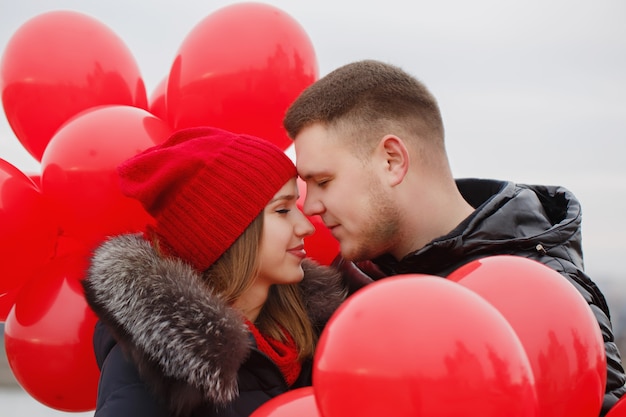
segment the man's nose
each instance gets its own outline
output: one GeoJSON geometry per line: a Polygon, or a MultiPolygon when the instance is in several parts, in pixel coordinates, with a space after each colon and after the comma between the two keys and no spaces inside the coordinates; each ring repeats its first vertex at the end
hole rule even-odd
{"type": "Polygon", "coordinates": [[[303,211],[305,215],[310,216],[319,215],[324,212],[324,206],[320,200],[316,198],[315,193],[310,193],[307,187],[307,194],[304,201],[303,207],[303,211]]]}

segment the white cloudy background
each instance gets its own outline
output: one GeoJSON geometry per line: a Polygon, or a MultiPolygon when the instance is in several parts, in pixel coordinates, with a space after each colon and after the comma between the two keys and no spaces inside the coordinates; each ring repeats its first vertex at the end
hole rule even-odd
{"type": "MultiPolygon", "coordinates": [[[[448,148],[455,175],[489,177],[565,185],[579,197],[583,205],[583,234],[587,271],[599,281],[617,280],[626,275],[621,270],[626,254],[626,245],[623,241],[626,229],[622,221],[626,199],[626,171],[623,153],[626,145],[626,3],[622,0],[576,0],[472,1],[456,0],[422,1],[390,0],[379,2],[329,0],[301,1],[266,1],[287,12],[304,27],[316,50],[321,75],[354,60],[373,58],[399,65],[425,82],[438,98],[446,122],[448,148]]],[[[130,1],[40,0],[12,1],[0,0],[0,51],[3,52],[13,33],[30,18],[50,10],[68,9],[86,13],[106,24],[122,38],[138,61],[149,94],[169,72],[170,64],[187,33],[209,13],[234,2],[185,0],[180,2],[157,0],[130,1]]],[[[10,128],[3,112],[0,118],[0,157],[26,171],[36,172],[40,167],[21,146],[10,128]]]]}

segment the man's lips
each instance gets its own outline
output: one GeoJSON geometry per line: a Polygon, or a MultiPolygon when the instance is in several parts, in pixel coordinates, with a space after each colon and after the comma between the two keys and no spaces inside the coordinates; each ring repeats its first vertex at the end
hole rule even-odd
{"type": "Polygon", "coordinates": [[[322,218],[322,221],[326,228],[327,228],[332,231],[335,228],[339,226],[339,224],[337,223],[329,223],[322,218]]]}
{"type": "Polygon", "coordinates": [[[326,225],[327,228],[336,239],[337,239],[337,235],[336,234],[338,230],[340,225],[338,224],[334,224],[330,225],[326,225]]]}

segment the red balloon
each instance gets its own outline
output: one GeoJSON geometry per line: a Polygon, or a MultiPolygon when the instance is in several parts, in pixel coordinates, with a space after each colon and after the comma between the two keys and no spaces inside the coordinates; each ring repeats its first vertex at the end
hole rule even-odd
{"type": "Polygon", "coordinates": [[[35,185],[39,188],[41,184],[41,177],[40,172],[24,172],[25,175],[32,180],[35,185]]]}
{"type": "Polygon", "coordinates": [[[609,411],[605,416],[606,417],[626,417],[626,396],[622,396],[618,401],[609,411]]]}
{"type": "Polygon", "coordinates": [[[537,404],[532,370],[520,341],[508,322],[495,308],[478,295],[458,284],[438,277],[415,274],[385,278],[362,288],[343,303],[331,318],[321,336],[314,359],[313,384],[318,407],[323,417],[341,417],[351,415],[363,417],[385,416],[404,417],[415,416],[444,417],[469,415],[487,417],[516,416],[537,416],[537,404]]]}
{"type": "Polygon", "coordinates": [[[5,328],[5,347],[9,364],[17,381],[34,399],[49,407],[63,411],[86,411],[95,409],[99,371],[93,351],[92,340],[96,317],[86,303],[80,282],[87,266],[87,253],[55,258],[42,268],[38,277],[24,286],[18,295],[17,299],[7,318],[5,328]]]}
{"type": "Polygon", "coordinates": [[[64,236],[83,240],[88,246],[98,244],[105,236],[142,230],[152,220],[138,201],[125,197],[120,191],[117,167],[121,162],[138,153],[165,140],[171,133],[171,129],[164,121],[141,109],[129,106],[100,106],[86,111],[73,118],[57,132],[44,153],[42,160],[42,191],[56,213],[64,236]]]}
{"type": "Polygon", "coordinates": [[[167,78],[162,79],[152,93],[149,98],[149,105],[148,109],[150,113],[163,120],[167,121],[166,101],[165,97],[167,85],[167,78]]]}
{"type": "Polygon", "coordinates": [[[541,416],[561,416],[576,417],[597,416],[600,411],[604,395],[607,371],[606,359],[602,334],[593,313],[580,293],[559,273],[536,261],[518,256],[498,255],[473,261],[453,272],[448,278],[476,292],[498,309],[509,322],[519,337],[525,349],[535,375],[537,394],[541,416]]]}
{"type": "Polygon", "coordinates": [[[0,158],[0,252],[2,260],[0,264],[0,294],[8,292],[19,288],[30,278],[36,269],[52,257],[58,232],[58,228],[54,219],[50,216],[49,207],[36,184],[17,168],[0,158]]]}
{"type": "Polygon", "coordinates": [[[48,143],[58,128],[71,117],[90,107],[107,104],[120,104],[148,108],[145,87],[135,60],[130,51],[120,38],[109,28],[95,19],[80,13],[69,11],[53,11],[36,16],[25,23],[14,33],[6,47],[0,62],[0,82],[3,103],[8,121],[20,142],[35,159],[39,162],[48,143]]]}
{"type": "Polygon", "coordinates": [[[318,67],[314,49],[308,36],[301,26],[290,16],[276,7],[259,3],[240,3],[221,8],[200,21],[187,36],[180,47],[169,74],[166,98],[169,121],[176,129],[201,125],[209,125],[240,133],[252,134],[267,139],[284,149],[291,143],[282,126],[283,115],[294,99],[318,77],[318,67]]]}
{"type": "Polygon", "coordinates": [[[292,390],[273,398],[262,405],[249,416],[252,417],[320,417],[315,400],[313,387],[305,387],[292,390]]]}
{"type": "MultiPolygon", "coordinates": [[[[330,231],[325,225],[319,215],[307,216],[315,228],[315,233],[305,238],[304,241],[307,256],[315,260],[322,265],[330,265],[340,251],[339,244],[330,231]]],[[[306,183],[297,177],[297,182],[299,193],[299,197],[296,203],[298,208],[302,211],[306,193],[306,183]]]]}
{"type": "Polygon", "coordinates": [[[15,301],[19,292],[19,288],[0,294],[0,322],[4,322],[7,318],[8,314],[15,303],[15,301]]]}

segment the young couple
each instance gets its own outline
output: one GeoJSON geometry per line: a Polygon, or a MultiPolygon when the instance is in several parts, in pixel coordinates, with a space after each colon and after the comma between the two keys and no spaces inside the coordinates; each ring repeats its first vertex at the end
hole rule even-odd
{"type": "Polygon", "coordinates": [[[141,235],[124,235],[111,238],[95,251],[85,285],[86,299],[101,319],[94,335],[94,346],[101,371],[96,416],[188,415],[201,416],[248,416],[265,401],[287,390],[311,384],[311,364],[316,341],[327,320],[345,297],[373,280],[401,273],[420,273],[445,276],[467,262],[495,254],[514,254],[535,259],[556,269],[575,285],[592,307],[604,337],[607,359],[607,382],[602,415],[624,394],[626,378],[612,333],[608,308],[602,293],[582,269],[580,204],[569,191],[561,187],[520,185],[504,181],[453,178],[444,146],[444,128],[437,102],[424,85],[402,69],[377,61],[360,61],[338,68],[308,87],[288,109],[283,124],[295,144],[297,170],[281,150],[265,140],[212,128],[195,128],[176,132],[167,141],[128,160],[119,169],[122,192],[140,201],[156,221],[141,235]],[[315,231],[305,215],[319,215],[340,243],[341,253],[331,268],[314,264],[306,258],[302,240],[315,231]],[[307,184],[302,214],[297,207],[297,173],[307,184]]]}

